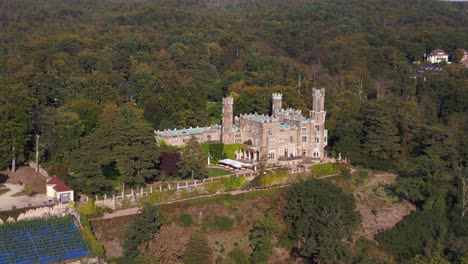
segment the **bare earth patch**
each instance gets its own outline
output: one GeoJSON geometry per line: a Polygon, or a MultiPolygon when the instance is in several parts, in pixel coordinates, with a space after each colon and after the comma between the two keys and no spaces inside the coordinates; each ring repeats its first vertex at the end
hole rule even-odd
{"type": "Polygon", "coordinates": [[[133,220],[136,215],[125,216],[111,219],[99,220],[91,220],[93,231],[97,239],[104,247],[107,258],[111,259],[121,257],[123,253],[123,249],[121,245],[121,241],[123,241],[125,235],[125,231],[127,227],[133,220]]]}
{"type": "Polygon", "coordinates": [[[6,183],[18,184],[21,180],[24,185],[29,187],[32,192],[39,194],[46,194],[46,182],[47,178],[41,174],[36,173],[34,169],[28,166],[24,166],[17,169],[15,173],[11,173],[11,172],[7,174],[8,179],[6,179],[6,183]]]}
{"type": "Polygon", "coordinates": [[[392,196],[387,193],[385,189],[386,185],[394,183],[397,176],[396,174],[388,173],[382,173],[373,175],[365,184],[355,189],[354,193],[357,208],[362,216],[362,230],[356,234],[355,240],[363,237],[373,241],[376,234],[385,230],[391,229],[406,216],[417,209],[411,204],[405,201],[399,201],[397,197],[392,196]]]}
{"type": "MultiPolygon", "coordinates": [[[[237,246],[250,255],[250,250],[247,234],[250,229],[255,222],[261,220],[265,212],[271,208],[280,197],[275,195],[240,201],[236,201],[231,204],[219,203],[190,206],[182,202],[163,205],[161,206],[166,218],[171,222],[181,226],[179,218],[181,214],[189,214],[193,220],[193,224],[189,227],[183,229],[188,236],[196,230],[200,230],[209,237],[209,244],[213,251],[214,256],[221,255],[225,255],[237,246]],[[215,216],[220,217],[227,216],[233,221],[232,227],[228,230],[217,230],[213,224],[209,224],[215,216]]],[[[107,257],[111,259],[117,258],[122,256],[123,250],[121,244],[124,238],[125,230],[136,215],[125,216],[108,219],[96,219],[91,221],[96,238],[104,245],[107,257]]],[[[178,237],[173,237],[172,240],[176,241],[178,237]]],[[[171,234],[165,234],[166,237],[171,234]]]]}

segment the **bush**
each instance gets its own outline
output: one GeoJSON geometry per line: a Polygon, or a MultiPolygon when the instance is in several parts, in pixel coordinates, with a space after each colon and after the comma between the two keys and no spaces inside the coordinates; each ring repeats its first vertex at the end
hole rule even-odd
{"type": "Polygon", "coordinates": [[[148,241],[152,239],[155,233],[159,231],[159,230],[163,224],[163,216],[161,212],[158,207],[148,204],[143,207],[141,214],[135,218],[131,224],[127,228],[125,234],[125,238],[123,242],[124,256],[131,258],[135,258],[139,255],[138,247],[143,243],[148,241]]]}
{"type": "Polygon", "coordinates": [[[89,220],[90,219],[103,216],[104,212],[103,208],[99,207],[94,204],[94,199],[90,198],[86,204],[84,205],[80,205],[76,207],[77,211],[82,215],[86,216],[89,220]]]}
{"type": "Polygon", "coordinates": [[[194,233],[190,238],[187,246],[187,250],[184,257],[183,262],[185,264],[198,264],[213,263],[213,256],[211,248],[209,247],[208,240],[206,236],[200,233],[194,233]]]}
{"type": "Polygon", "coordinates": [[[184,214],[180,215],[179,219],[183,226],[185,227],[189,227],[193,224],[193,220],[191,215],[187,214],[184,214]]]}
{"type": "Polygon", "coordinates": [[[440,212],[428,211],[416,211],[399,222],[395,228],[381,233],[377,235],[377,240],[387,252],[389,252],[399,260],[407,260],[424,251],[426,245],[433,243],[435,241],[444,239],[444,232],[441,231],[447,226],[446,219],[438,214],[440,212]]]}
{"type": "Polygon", "coordinates": [[[234,221],[230,218],[227,216],[215,216],[213,222],[215,227],[220,231],[225,231],[231,229],[231,228],[234,223],[234,221]]]}
{"type": "Polygon", "coordinates": [[[82,230],[83,236],[85,240],[90,247],[92,254],[100,258],[104,258],[105,256],[105,251],[103,245],[99,243],[99,242],[95,237],[93,232],[92,231],[92,227],[88,219],[85,215],[81,215],[80,217],[80,221],[82,226],[82,230]]]}
{"type": "Polygon", "coordinates": [[[230,159],[235,159],[235,151],[237,151],[243,149],[244,149],[244,145],[240,144],[224,144],[224,149],[223,151],[226,157],[230,159]]]}
{"type": "Polygon", "coordinates": [[[226,178],[221,179],[221,182],[224,186],[224,190],[226,191],[230,191],[235,190],[242,186],[247,180],[246,178],[240,177],[233,175],[232,177],[226,178]]]}

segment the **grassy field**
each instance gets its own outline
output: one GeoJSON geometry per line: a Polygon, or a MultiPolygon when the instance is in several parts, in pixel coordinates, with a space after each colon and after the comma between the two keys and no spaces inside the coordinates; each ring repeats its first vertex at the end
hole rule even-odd
{"type": "Polygon", "coordinates": [[[208,177],[214,177],[227,175],[232,174],[232,172],[219,168],[209,168],[208,171],[208,177]]]}
{"type": "Polygon", "coordinates": [[[326,163],[324,164],[319,164],[309,167],[309,169],[314,177],[319,177],[337,174],[341,172],[344,168],[343,165],[335,163],[326,163]]]}
{"type": "Polygon", "coordinates": [[[11,190],[8,188],[0,188],[0,195],[1,195],[8,192],[9,191],[11,190]]]}

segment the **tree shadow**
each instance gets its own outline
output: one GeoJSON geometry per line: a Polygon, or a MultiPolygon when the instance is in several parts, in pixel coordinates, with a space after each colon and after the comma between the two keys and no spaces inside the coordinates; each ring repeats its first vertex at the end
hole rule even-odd
{"type": "Polygon", "coordinates": [[[4,184],[8,179],[9,177],[5,174],[0,173],[0,184],[4,184]]]}

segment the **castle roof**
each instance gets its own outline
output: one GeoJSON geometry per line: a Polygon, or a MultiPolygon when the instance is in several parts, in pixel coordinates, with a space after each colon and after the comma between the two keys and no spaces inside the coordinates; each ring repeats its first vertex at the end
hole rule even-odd
{"type": "Polygon", "coordinates": [[[262,123],[277,122],[279,121],[278,118],[272,117],[272,116],[256,114],[256,113],[254,114],[245,114],[240,116],[240,118],[241,118],[252,121],[262,123]]]}
{"type": "Polygon", "coordinates": [[[289,124],[284,122],[280,122],[279,125],[279,129],[281,130],[285,130],[293,128],[295,128],[289,124]]]}
{"type": "Polygon", "coordinates": [[[169,130],[159,131],[155,131],[155,134],[159,136],[166,137],[172,137],[186,135],[194,135],[203,134],[203,133],[211,130],[213,131],[221,128],[219,127],[221,126],[207,126],[209,127],[204,127],[188,128],[169,130]]]}

